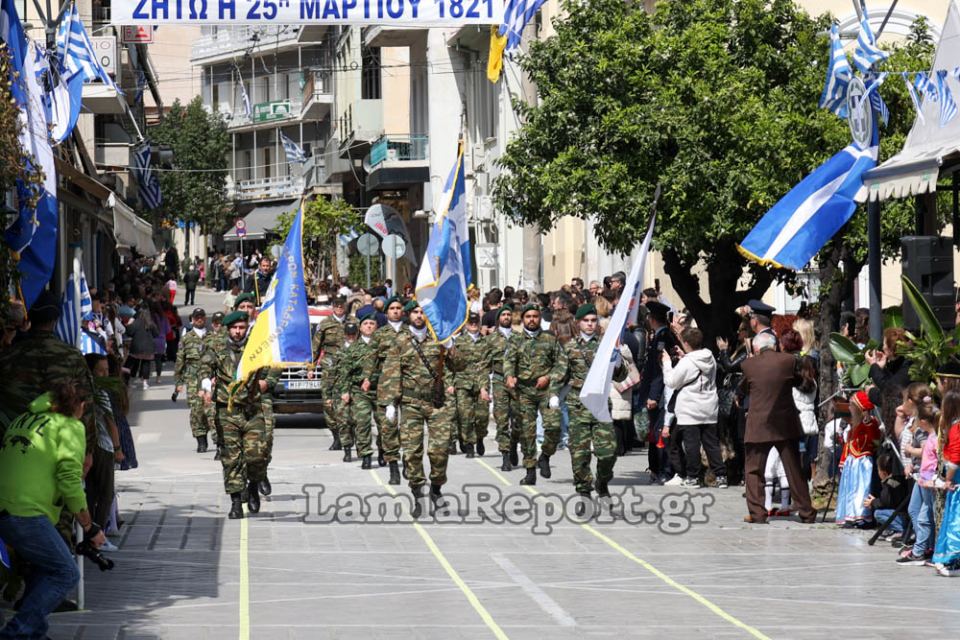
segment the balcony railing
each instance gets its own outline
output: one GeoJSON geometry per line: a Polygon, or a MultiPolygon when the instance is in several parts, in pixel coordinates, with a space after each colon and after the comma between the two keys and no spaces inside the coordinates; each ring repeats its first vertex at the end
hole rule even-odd
{"type": "Polygon", "coordinates": [[[429,139],[427,135],[418,134],[409,136],[381,136],[370,148],[370,165],[374,168],[384,162],[407,161],[426,161],[429,157],[429,139]]]}
{"type": "Polygon", "coordinates": [[[285,100],[279,100],[266,103],[260,103],[252,106],[253,112],[249,117],[244,110],[242,104],[238,101],[230,115],[228,122],[228,129],[243,127],[253,125],[271,125],[298,119],[301,115],[303,104],[299,98],[285,100]],[[272,108],[268,105],[278,105],[283,108],[272,108]]]}
{"type": "Polygon", "coordinates": [[[305,188],[310,189],[325,184],[328,178],[326,171],[325,156],[316,154],[309,157],[303,165],[302,172],[305,188]]]}
{"type": "Polygon", "coordinates": [[[303,104],[308,103],[310,99],[316,95],[328,95],[332,94],[332,82],[331,73],[326,71],[315,71],[306,75],[306,82],[303,89],[303,104]]]}
{"type": "Polygon", "coordinates": [[[244,200],[273,199],[301,196],[304,190],[304,178],[294,176],[279,176],[275,177],[239,181],[234,188],[232,194],[235,199],[244,200]]]}
{"type": "Polygon", "coordinates": [[[216,56],[236,50],[244,50],[254,47],[278,46],[297,39],[300,31],[297,27],[286,26],[277,28],[268,28],[249,25],[233,27],[218,27],[215,33],[201,36],[193,46],[191,55],[194,60],[216,56]]]}

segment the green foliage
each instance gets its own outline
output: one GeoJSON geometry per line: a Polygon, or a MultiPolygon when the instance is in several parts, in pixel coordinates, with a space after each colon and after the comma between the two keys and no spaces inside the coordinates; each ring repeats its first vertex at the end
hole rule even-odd
{"type": "MultiPolygon", "coordinates": [[[[358,253],[349,256],[349,270],[348,281],[352,283],[358,283],[366,286],[367,278],[367,257],[358,253]]],[[[380,281],[381,277],[381,271],[382,253],[370,257],[370,280],[372,285],[380,281]]]]}
{"type": "Polygon", "coordinates": [[[185,107],[178,101],[174,102],[169,113],[160,124],[150,128],[148,135],[154,143],[170,145],[173,150],[175,171],[158,171],[163,198],[160,214],[168,221],[180,220],[198,223],[202,232],[220,234],[229,224],[231,208],[227,201],[226,182],[230,141],[225,124],[219,114],[206,112],[199,95],[185,107]]]}
{"type": "Polygon", "coordinates": [[[910,372],[911,379],[917,381],[933,381],[939,368],[951,360],[960,363],[960,326],[950,335],[943,329],[937,320],[934,312],[912,281],[905,276],[901,276],[905,295],[920,320],[920,332],[918,336],[907,332],[908,341],[899,346],[899,352],[911,363],[910,372]]]}
{"type": "Polygon", "coordinates": [[[830,350],[834,358],[844,366],[843,373],[844,386],[857,388],[862,387],[869,378],[870,365],[866,361],[866,352],[877,347],[876,343],[871,343],[861,349],[848,338],[838,333],[831,333],[829,337],[830,350]]]}

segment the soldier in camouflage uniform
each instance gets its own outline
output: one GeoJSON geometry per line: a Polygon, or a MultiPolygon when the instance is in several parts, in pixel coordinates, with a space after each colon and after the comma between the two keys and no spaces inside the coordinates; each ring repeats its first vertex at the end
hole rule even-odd
{"type": "Polygon", "coordinates": [[[329,396],[335,404],[338,413],[337,417],[340,442],[344,451],[343,462],[353,462],[352,450],[355,440],[355,432],[353,423],[350,418],[349,409],[342,398],[343,394],[343,379],[345,370],[351,367],[348,350],[358,339],[359,329],[356,322],[346,320],[342,326],[344,341],[333,357],[326,374],[329,385],[329,396]]]}
{"type": "Polygon", "coordinates": [[[541,312],[536,305],[528,304],[521,310],[524,331],[510,337],[504,359],[504,372],[507,389],[517,389],[519,426],[526,475],[520,484],[531,485],[536,484],[536,468],[539,468],[542,477],[549,479],[552,475],[549,460],[556,450],[561,434],[558,394],[567,370],[567,358],[555,335],[541,330],[541,312]],[[538,411],[542,418],[544,437],[541,453],[537,459],[536,424],[538,411]]]}
{"type": "Polygon", "coordinates": [[[431,501],[436,509],[442,506],[441,488],[447,479],[448,448],[453,426],[453,399],[447,394],[441,406],[436,406],[435,384],[445,389],[444,372],[460,372],[465,368],[465,362],[449,340],[450,349],[429,339],[424,314],[415,300],[406,305],[409,326],[396,340],[386,358],[378,391],[378,402],[386,407],[385,418],[393,423],[399,416],[404,459],[409,485],[414,498],[413,518],[422,515],[422,488],[426,481],[423,468],[424,428],[426,423],[428,438],[427,454],[430,461],[431,501]]]}
{"type": "Polygon", "coordinates": [[[480,398],[480,391],[489,384],[488,372],[485,368],[486,354],[485,344],[480,335],[480,316],[475,313],[470,313],[466,325],[455,341],[458,352],[464,360],[466,366],[465,370],[454,375],[456,419],[460,440],[464,445],[467,458],[473,458],[475,450],[481,457],[486,452],[483,440],[486,436],[489,419],[489,403],[480,398]]]}
{"type": "MultiPolygon", "coordinates": [[[[600,343],[600,337],[597,332],[598,320],[595,306],[591,304],[580,305],[576,313],[580,334],[565,344],[564,349],[568,357],[568,369],[567,382],[570,388],[565,398],[569,416],[570,449],[575,489],[580,495],[589,498],[593,487],[593,478],[591,472],[591,444],[597,460],[596,489],[601,498],[609,497],[608,483],[612,478],[615,461],[616,440],[612,422],[599,422],[581,402],[579,395],[600,343]]],[[[620,381],[625,378],[626,370],[621,366],[614,371],[614,379],[620,381]]],[[[581,503],[577,505],[578,515],[582,515],[585,505],[581,503]]]]}
{"type": "Polygon", "coordinates": [[[342,426],[339,414],[339,401],[336,397],[333,381],[334,377],[334,358],[344,344],[343,324],[346,318],[345,313],[346,300],[342,297],[334,300],[332,304],[332,315],[324,319],[319,325],[314,334],[312,348],[316,363],[321,369],[321,389],[324,400],[324,415],[326,424],[333,437],[333,443],[328,450],[342,450],[342,426]]]}
{"type": "MultiPolygon", "coordinates": [[[[379,387],[385,380],[384,363],[387,355],[393,347],[398,337],[405,332],[402,319],[403,313],[403,303],[395,296],[387,300],[385,306],[387,318],[387,324],[377,329],[374,333],[371,340],[372,349],[376,357],[368,361],[364,371],[364,391],[377,392],[379,387]]],[[[378,392],[377,394],[378,409],[375,418],[378,428],[378,443],[383,457],[390,467],[389,484],[399,485],[401,481],[399,465],[401,441],[401,436],[399,428],[395,421],[386,419],[386,401],[382,401],[378,392]]]]}
{"type": "Polygon", "coordinates": [[[206,333],[206,312],[201,308],[195,308],[191,315],[192,326],[185,331],[178,350],[174,374],[175,378],[176,392],[181,395],[186,389],[186,397],[190,411],[190,422],[192,434],[197,441],[197,453],[205,453],[208,449],[208,426],[204,401],[200,394],[200,364],[206,333]]]}
{"type": "Polygon", "coordinates": [[[481,390],[481,399],[488,402],[492,399],[498,449],[502,456],[501,471],[509,471],[519,464],[519,458],[517,450],[520,436],[517,417],[516,390],[506,388],[504,377],[504,358],[509,338],[514,334],[512,327],[512,307],[504,306],[497,313],[497,327],[494,332],[484,337],[485,357],[484,372],[491,374],[492,395],[485,385],[481,390]]]}
{"type": "Polygon", "coordinates": [[[221,463],[223,467],[225,491],[231,496],[232,503],[228,518],[243,518],[242,497],[244,490],[248,492],[248,509],[253,514],[260,509],[259,482],[266,476],[266,435],[260,395],[267,389],[267,382],[256,375],[231,393],[230,387],[233,382],[246,343],[248,316],[245,312],[235,311],[225,317],[226,333],[219,336],[204,353],[202,359],[202,387],[205,393],[205,400],[216,404],[216,425],[222,439],[221,463]]]}
{"type": "MultiPolygon", "coordinates": [[[[210,326],[202,342],[202,348],[204,352],[226,331],[223,325],[224,314],[221,312],[215,312],[211,317],[210,326]]],[[[215,450],[214,460],[220,460],[220,442],[218,433],[214,427],[215,423],[215,403],[204,403],[204,412],[207,424],[213,430],[212,437],[215,450]]]]}
{"type": "Polygon", "coordinates": [[[376,392],[366,391],[363,388],[365,382],[364,371],[371,367],[371,363],[377,359],[377,355],[373,350],[372,337],[377,328],[375,313],[372,308],[358,316],[360,336],[342,351],[342,355],[337,372],[337,390],[345,408],[345,421],[349,424],[355,435],[357,455],[362,459],[361,469],[372,469],[373,440],[371,427],[376,406],[376,392]]]}

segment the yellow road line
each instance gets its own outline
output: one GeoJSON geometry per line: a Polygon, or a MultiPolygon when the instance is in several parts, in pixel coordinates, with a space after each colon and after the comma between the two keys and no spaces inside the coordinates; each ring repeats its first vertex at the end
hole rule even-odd
{"type": "MultiPolygon", "coordinates": [[[[419,522],[413,522],[413,526],[424,541],[432,554],[452,580],[458,587],[487,626],[498,640],[509,640],[507,635],[496,622],[488,611],[482,604],[479,599],[449,562],[425,528],[419,522]]],[[[375,471],[370,470],[371,475],[379,485],[383,487],[393,496],[398,495],[391,485],[385,484],[375,471]]]]}
{"type": "MultiPolygon", "coordinates": [[[[639,557],[590,525],[583,522],[580,526],[615,550],[642,567],[669,586],[697,602],[727,622],[743,630],[758,640],[771,640],[767,636],[757,629],[736,618],[705,597],[675,580],[648,562],[639,557]]],[[[507,486],[514,485],[498,471],[481,459],[474,459],[507,486]]],[[[539,495],[539,491],[528,485],[523,485],[523,488],[533,495],[539,495]]]]}
{"type": "Polygon", "coordinates": [[[250,636],[249,613],[249,573],[248,550],[248,521],[246,517],[240,521],[240,548],[239,607],[239,640],[249,640],[250,636]]]}

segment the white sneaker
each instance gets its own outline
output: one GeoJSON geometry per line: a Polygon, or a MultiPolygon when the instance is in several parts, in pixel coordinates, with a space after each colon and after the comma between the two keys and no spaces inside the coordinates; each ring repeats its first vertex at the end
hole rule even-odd
{"type": "Polygon", "coordinates": [[[118,547],[109,540],[106,540],[98,549],[103,552],[107,552],[111,553],[119,551],[119,547],[118,547]]]}
{"type": "Polygon", "coordinates": [[[949,566],[940,564],[937,568],[937,572],[940,576],[947,577],[960,577],[960,568],[952,568],[949,566]]]}
{"type": "Polygon", "coordinates": [[[143,380],[143,390],[147,390],[149,389],[149,385],[147,380],[143,380]]]}
{"type": "Polygon", "coordinates": [[[699,488],[700,484],[698,478],[689,478],[683,480],[680,486],[687,488],[699,488]]]}
{"type": "Polygon", "coordinates": [[[683,478],[677,474],[673,476],[670,480],[663,483],[664,486],[684,486],[684,482],[685,482],[683,478]]]}

